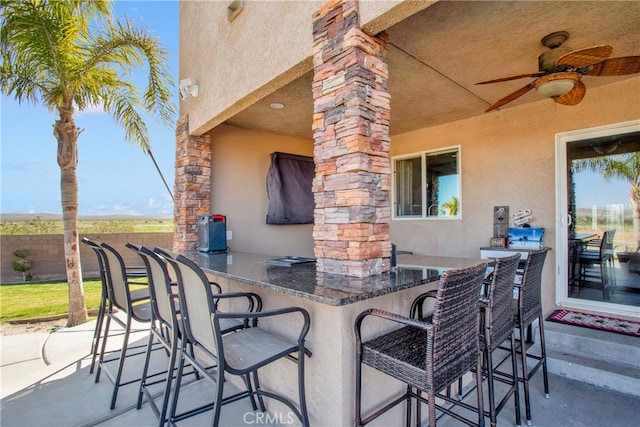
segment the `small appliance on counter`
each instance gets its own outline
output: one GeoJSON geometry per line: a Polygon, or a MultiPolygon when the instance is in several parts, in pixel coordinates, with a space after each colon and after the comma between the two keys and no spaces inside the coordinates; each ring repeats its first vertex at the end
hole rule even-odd
{"type": "Polygon", "coordinates": [[[198,248],[200,252],[222,252],[227,251],[226,217],[223,215],[209,215],[198,216],[198,229],[199,243],[198,248]]]}

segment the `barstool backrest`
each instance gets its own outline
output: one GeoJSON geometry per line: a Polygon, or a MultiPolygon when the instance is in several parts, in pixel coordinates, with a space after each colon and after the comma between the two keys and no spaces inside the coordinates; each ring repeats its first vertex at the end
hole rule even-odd
{"type": "Polygon", "coordinates": [[[542,284],[542,273],[547,253],[549,249],[545,247],[539,250],[530,251],[526,260],[521,285],[519,289],[518,306],[518,311],[524,324],[528,324],[538,317],[542,310],[541,298],[542,284]]]}
{"type": "Polygon", "coordinates": [[[511,335],[514,327],[515,318],[513,311],[513,287],[518,266],[521,257],[520,253],[516,253],[514,256],[497,258],[496,262],[486,296],[487,305],[485,313],[485,331],[489,331],[490,336],[488,341],[491,345],[490,351],[495,349],[511,335]]]}
{"type": "Polygon", "coordinates": [[[126,246],[138,254],[141,258],[147,270],[147,277],[149,285],[149,292],[152,304],[151,305],[155,318],[170,328],[176,327],[176,320],[175,305],[171,297],[172,293],[171,284],[165,261],[150,249],[143,246],[137,246],[128,242],[126,246]]]}

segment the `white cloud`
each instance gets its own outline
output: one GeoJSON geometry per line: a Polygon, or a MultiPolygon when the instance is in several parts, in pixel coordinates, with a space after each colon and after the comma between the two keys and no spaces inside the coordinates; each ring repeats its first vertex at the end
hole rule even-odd
{"type": "Polygon", "coordinates": [[[173,214],[174,204],[173,200],[170,195],[166,193],[161,193],[159,202],[155,198],[150,198],[148,206],[150,211],[148,212],[153,215],[172,216],[173,214]]]}
{"type": "Polygon", "coordinates": [[[8,163],[9,167],[14,170],[23,170],[27,168],[29,164],[30,163],[24,160],[15,160],[8,163]]]}
{"type": "MultiPolygon", "coordinates": [[[[11,160],[2,163],[2,168],[3,172],[11,171],[18,172],[26,172],[34,169],[38,169],[38,163],[30,160],[18,159],[11,160]]],[[[29,153],[25,153],[25,157],[29,155],[29,153]]]]}
{"type": "MultiPolygon", "coordinates": [[[[87,114],[106,114],[104,110],[104,107],[102,103],[98,103],[100,104],[92,104],[88,106],[83,110],[78,110],[78,115],[81,116],[87,114]]],[[[77,104],[76,106],[74,102],[74,108],[78,109],[77,108],[77,104]]]]}

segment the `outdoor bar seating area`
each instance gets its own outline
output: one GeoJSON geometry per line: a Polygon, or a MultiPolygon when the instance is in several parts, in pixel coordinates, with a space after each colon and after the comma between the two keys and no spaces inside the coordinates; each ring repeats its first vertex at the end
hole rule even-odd
{"type": "Polygon", "coordinates": [[[531,410],[529,380],[542,368],[546,398],[549,393],[540,296],[543,266],[548,248],[531,251],[523,262],[518,252],[502,258],[480,259],[430,256],[399,252],[392,271],[375,276],[361,278],[318,272],[312,258],[288,264],[268,256],[233,251],[176,253],[162,248],[149,248],[130,243],[120,250],[106,243],[82,239],[98,256],[104,293],[91,348],[91,371],[98,383],[103,372],[114,385],[109,408],[114,409],[120,387],[138,388],[136,408],[149,404],[160,425],[178,425],[192,416],[210,412],[211,424],[217,426],[228,404],[245,399],[253,411],[271,413],[277,419],[304,426],[389,425],[435,425],[443,416],[470,425],[497,425],[501,410],[508,404],[515,408],[515,425],[521,425],[520,390],[524,391],[525,419],[529,425],[535,417],[531,410]],[[195,405],[181,395],[181,387],[199,381],[208,385],[207,403],[195,405]],[[122,372],[128,356],[144,354],[144,364],[139,378],[123,380],[122,372]],[[147,344],[133,348],[129,340],[133,320],[149,328],[147,344]],[[124,330],[121,350],[106,352],[111,322],[117,322],[124,330]],[[141,266],[126,266],[119,251],[135,251],[141,266]],[[541,345],[532,353],[531,328],[537,320],[541,345]]]}

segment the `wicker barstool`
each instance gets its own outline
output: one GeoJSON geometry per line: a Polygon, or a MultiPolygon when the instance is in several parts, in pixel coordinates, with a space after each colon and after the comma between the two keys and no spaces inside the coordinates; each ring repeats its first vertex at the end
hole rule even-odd
{"type": "Polygon", "coordinates": [[[517,367],[517,358],[514,328],[515,324],[515,317],[512,309],[513,293],[513,285],[521,254],[517,253],[514,256],[496,259],[496,263],[491,280],[486,289],[485,297],[481,299],[481,309],[484,315],[484,322],[480,344],[484,355],[484,363],[487,375],[489,408],[488,415],[490,419],[491,427],[495,427],[497,422],[497,416],[513,394],[514,398],[516,425],[520,427],[521,421],[517,367]],[[513,374],[513,378],[504,378],[494,374],[493,352],[506,340],[510,340],[511,369],[513,374]],[[509,387],[500,401],[496,406],[494,379],[506,383],[509,387]]]}
{"type": "Polygon", "coordinates": [[[549,398],[549,389],[544,331],[544,322],[541,299],[542,273],[546,256],[549,248],[530,251],[526,260],[521,283],[513,284],[518,290],[518,295],[515,313],[516,319],[516,326],[519,330],[520,336],[519,354],[521,354],[522,374],[519,379],[524,385],[524,394],[527,424],[531,426],[531,412],[529,382],[535,373],[542,367],[544,384],[545,397],[549,398]],[[530,335],[532,324],[536,319],[539,323],[538,327],[540,338],[540,355],[529,352],[533,340],[525,338],[525,329],[529,329],[526,335],[530,335]],[[527,357],[536,361],[535,365],[527,370],[527,357]]]}
{"type": "MultiPolygon", "coordinates": [[[[509,257],[497,258],[491,274],[484,282],[484,292],[480,299],[481,324],[480,331],[480,349],[483,355],[483,373],[487,376],[488,394],[488,411],[484,411],[485,416],[489,417],[492,427],[496,426],[498,413],[502,410],[513,394],[514,398],[516,425],[521,426],[517,369],[517,356],[514,330],[515,319],[512,307],[514,281],[521,255],[517,253],[509,257]],[[508,338],[511,342],[510,348],[511,368],[514,376],[507,378],[502,376],[494,375],[494,366],[502,365],[508,357],[500,360],[498,364],[494,365],[493,353],[508,338]],[[494,380],[510,385],[499,402],[496,406],[494,380]]],[[[426,299],[435,297],[435,291],[430,291],[415,298],[411,308],[411,317],[431,321],[432,313],[425,313],[424,308],[426,299]]],[[[458,381],[458,394],[460,401],[463,397],[463,382],[461,377],[458,381]]],[[[474,391],[469,389],[466,393],[474,391]]]]}
{"type": "MultiPolygon", "coordinates": [[[[435,426],[437,409],[469,425],[484,426],[484,415],[481,410],[477,421],[468,419],[446,407],[436,403],[436,396],[454,404],[475,412],[474,407],[440,393],[464,374],[474,369],[476,373],[477,407],[483,408],[481,359],[479,349],[479,298],[486,269],[485,263],[473,267],[446,271],[442,275],[435,299],[435,309],[431,322],[425,322],[377,309],[370,309],[363,312],[356,318],[355,326],[356,340],[356,371],[355,426],[363,426],[398,404],[406,401],[406,426],[411,424],[411,401],[415,399],[429,405],[429,426],[435,426]],[[362,384],[362,364],[367,365],[407,384],[406,392],[394,398],[363,419],[361,398],[362,384]],[[397,323],[402,327],[365,342],[361,340],[363,321],[368,317],[376,317],[397,323]],[[426,393],[427,398],[422,397],[421,392],[426,393]]],[[[420,424],[421,420],[417,419],[416,424],[420,424]]]]}

